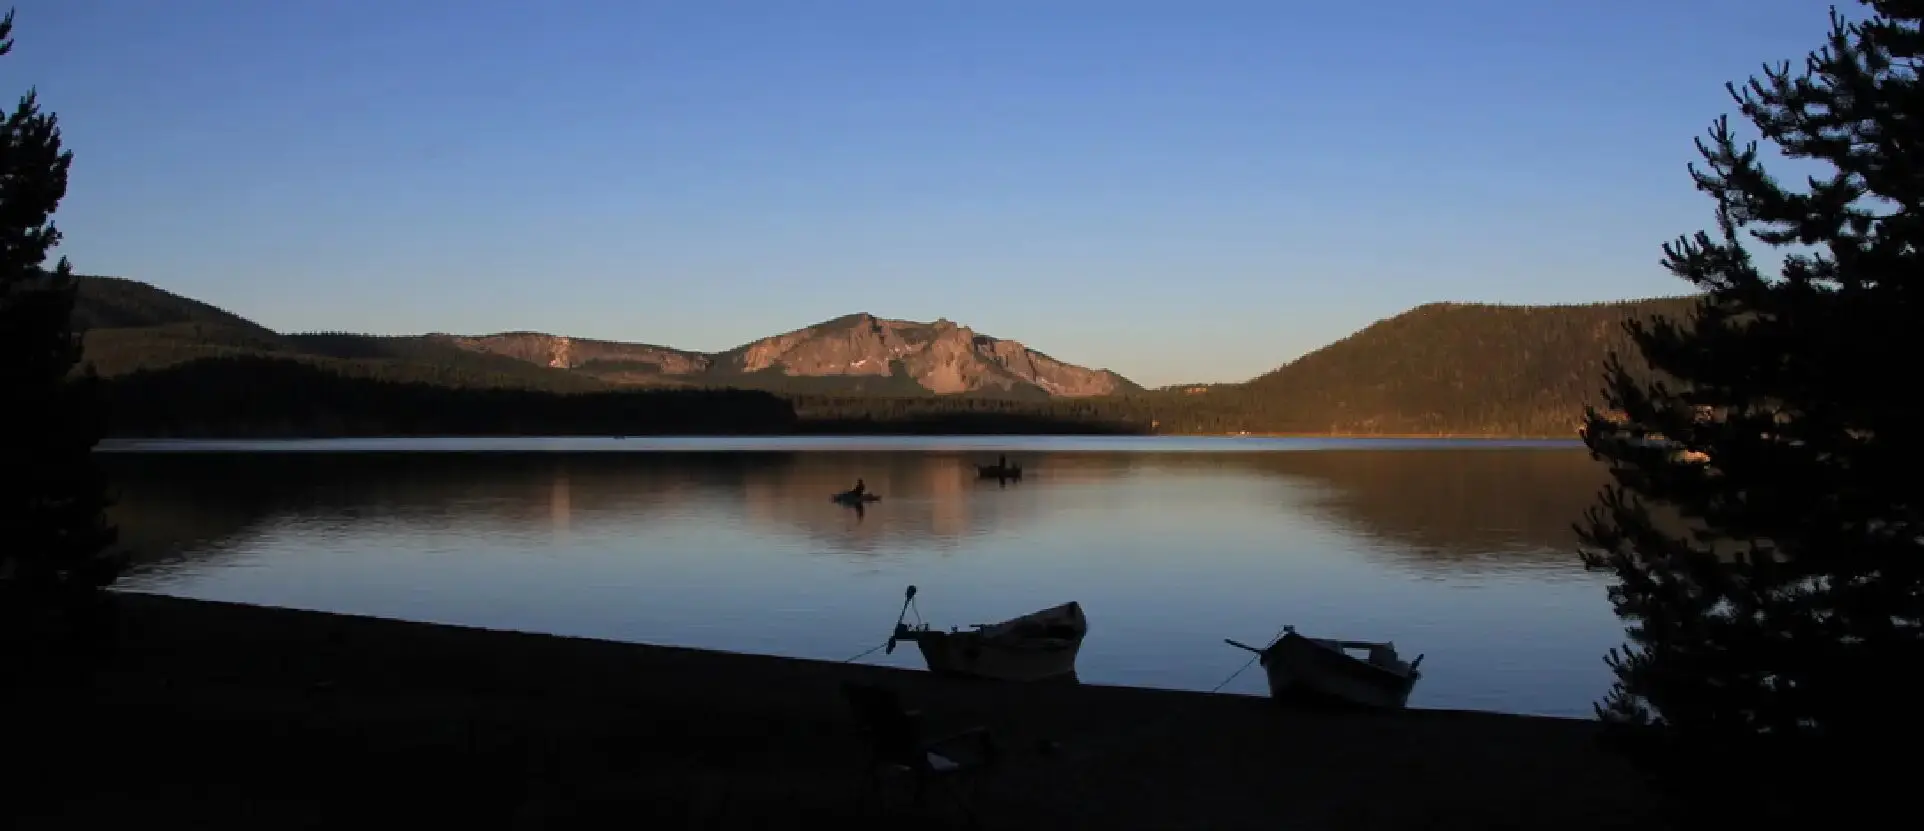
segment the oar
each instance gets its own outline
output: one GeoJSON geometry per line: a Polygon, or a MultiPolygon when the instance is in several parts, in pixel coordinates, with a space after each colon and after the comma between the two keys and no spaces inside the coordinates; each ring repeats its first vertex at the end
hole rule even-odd
{"type": "Polygon", "coordinates": [[[898,615],[898,620],[887,643],[885,654],[892,654],[902,629],[906,613],[917,592],[916,586],[910,584],[906,589],[904,601],[898,615]]]}
{"type": "Polygon", "coordinates": [[[1232,646],[1258,654],[1262,654],[1263,650],[1234,640],[1225,638],[1224,642],[1232,646]]]}

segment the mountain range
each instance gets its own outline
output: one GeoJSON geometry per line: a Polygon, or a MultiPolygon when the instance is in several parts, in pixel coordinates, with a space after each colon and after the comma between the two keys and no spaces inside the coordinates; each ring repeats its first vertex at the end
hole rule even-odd
{"type": "Polygon", "coordinates": [[[142,368],[156,368],[195,358],[241,351],[347,360],[395,360],[437,361],[529,379],[543,375],[528,369],[550,370],[549,384],[569,388],[563,374],[616,386],[728,387],[828,394],[891,395],[963,394],[1023,399],[1091,397],[1140,392],[1141,388],[1115,372],[1068,364],[1016,341],[992,337],[945,319],[928,323],[880,318],[867,313],[846,315],[712,354],[645,343],[618,342],[528,331],[475,335],[374,336],[344,333],[279,333],[213,306],[121,277],[83,277],[75,312],[77,322],[88,328],[88,356],[101,374],[111,376],[142,368]]]}
{"type": "MultiPolygon", "coordinates": [[[[1621,325],[1629,318],[1687,315],[1693,297],[1552,306],[1433,302],[1384,320],[1245,382],[1177,385],[1148,391],[1114,372],[1068,364],[1018,342],[987,336],[947,319],[924,323],[851,314],[713,353],[533,332],[377,336],[335,332],[280,333],[211,305],[125,278],[83,277],[74,317],[87,331],[87,361],[109,379],[155,369],[178,385],[195,385],[190,370],[212,358],[245,359],[266,366],[301,364],[298,372],[449,389],[514,389],[554,393],[727,388],[773,393],[793,401],[797,417],[873,422],[929,413],[1025,413],[1058,420],[1127,424],[1130,430],[1186,433],[1421,434],[1570,436],[1586,405],[1599,403],[1605,357],[1615,350],[1638,372],[1640,365],[1621,325]]],[[[166,402],[166,386],[150,379],[143,388],[166,402]]]]}
{"type": "Polygon", "coordinates": [[[836,389],[863,393],[932,394],[970,393],[1022,397],[1079,397],[1117,394],[1141,389],[1124,377],[1104,369],[1091,369],[1062,362],[1016,341],[992,337],[944,319],[929,323],[880,318],[859,312],[757,340],[723,352],[705,353],[654,345],[586,339],[532,332],[515,332],[476,336],[430,335],[467,350],[505,356],[553,368],[573,370],[617,384],[727,385],[792,389],[813,378],[817,390],[836,389]]]}

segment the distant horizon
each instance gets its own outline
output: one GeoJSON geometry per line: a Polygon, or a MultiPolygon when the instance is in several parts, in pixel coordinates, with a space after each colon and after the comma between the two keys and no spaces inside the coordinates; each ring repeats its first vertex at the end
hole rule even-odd
{"type": "Polygon", "coordinates": [[[1690,293],[1658,264],[1662,243],[1712,226],[1711,206],[1686,176],[1693,140],[1732,106],[1722,86],[1823,45],[1827,9],[1801,0],[1633,1],[1596,8],[1506,0],[1445,5],[1399,0],[1366,8],[1221,0],[1204,8],[1129,2],[902,4],[869,0],[709,5],[569,0],[539,15],[503,0],[249,4],[204,0],[158,5],[95,0],[15,0],[16,26],[0,95],[35,89],[75,155],[70,192],[55,219],[77,271],[124,276],[224,308],[277,331],[545,333],[714,353],[853,308],[892,309],[891,319],[949,318],[1080,366],[1108,368],[1146,387],[1248,380],[1384,318],[1433,302],[1563,306],[1690,293]]]}
{"type": "MultiPolygon", "coordinates": [[[[239,316],[284,335],[333,334],[363,335],[373,337],[406,337],[435,336],[477,338],[520,335],[565,338],[576,341],[589,341],[653,347],[695,354],[716,355],[744,347],[763,339],[794,333],[849,317],[865,314],[880,320],[929,326],[941,319],[946,319],[979,335],[1019,343],[1025,348],[1058,360],[1064,360],[1030,338],[987,332],[964,321],[951,318],[917,320],[880,314],[867,310],[847,313],[805,324],[775,331],[718,349],[696,349],[675,344],[526,329],[468,332],[431,329],[411,331],[373,332],[334,328],[292,330],[277,328],[210,299],[172,293],[239,316]]],[[[1551,308],[1633,304],[1691,297],[1689,293],[1608,300],[1533,304],[1469,301],[1430,301],[1359,326],[1357,330],[1430,306],[1466,306],[1490,308],[1551,308]]],[[[1242,383],[1282,367],[1304,356],[1330,345],[1325,343],[1279,361],[1273,366],[1247,377],[1230,380],[1183,380],[1154,384],[1142,382],[1126,371],[1103,365],[1064,361],[1089,369],[1113,373],[1145,389],[1153,390],[1173,387],[1208,386],[1242,383]]],[[[117,275],[81,274],[83,278],[143,281],[117,275]]],[[[162,290],[167,287],[147,283],[162,290]]]]}

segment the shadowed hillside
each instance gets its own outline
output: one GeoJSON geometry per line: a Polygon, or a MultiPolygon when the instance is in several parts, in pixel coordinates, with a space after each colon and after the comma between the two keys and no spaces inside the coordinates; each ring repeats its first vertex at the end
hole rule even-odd
{"type": "Polygon", "coordinates": [[[251,321],[203,302],[179,296],[138,281],[112,277],[81,277],[73,315],[76,325],[88,329],[131,328],[187,324],[243,332],[268,340],[276,338],[275,333],[251,321]]]}
{"type": "Polygon", "coordinates": [[[132,280],[108,277],[82,277],[74,313],[76,323],[86,326],[85,361],[104,377],[112,378],[143,370],[157,370],[207,359],[271,358],[306,365],[341,377],[465,387],[502,387],[568,392],[607,390],[611,386],[599,380],[499,356],[468,351],[432,336],[388,337],[338,333],[280,334],[230,312],[132,280]]]}
{"type": "Polygon", "coordinates": [[[1513,306],[1450,303],[1430,304],[1380,322],[1244,384],[1169,388],[1154,394],[1154,409],[1180,430],[1337,434],[1573,435],[1585,406],[1599,403],[1605,357],[1613,350],[1632,360],[1636,355],[1621,327],[1626,318],[1656,314],[1684,318],[1695,301],[1688,297],[1565,306],[1513,306]]]}
{"type": "Polygon", "coordinates": [[[266,354],[295,354],[298,350],[278,334],[247,319],[202,302],[182,297],[137,281],[108,277],[83,277],[79,279],[73,321],[85,331],[85,361],[102,374],[110,376],[142,368],[160,367],[198,358],[266,354]]]}
{"type": "Polygon", "coordinates": [[[567,393],[522,388],[461,386],[338,371],[369,366],[350,362],[330,366],[271,357],[231,357],[199,360],[155,370],[142,370],[111,379],[106,384],[114,435],[200,437],[275,436],[630,434],[779,434],[797,429],[792,405],[769,393],[739,390],[607,390],[567,393]]]}
{"type": "MultiPolygon", "coordinates": [[[[485,432],[620,430],[616,421],[498,417],[435,420],[400,412],[377,415],[369,402],[428,400],[426,393],[368,395],[353,382],[440,388],[462,396],[476,390],[513,390],[567,395],[628,390],[685,391],[693,402],[712,389],[761,390],[783,398],[796,416],[782,430],[823,433],[1096,433],[1572,436],[1585,405],[1597,402],[1605,357],[1612,348],[1633,356],[1620,325],[1631,316],[1688,314],[1690,298],[1541,307],[1448,303],[1426,305],[1376,324],[1246,383],[1180,385],[1145,393],[1115,374],[1064,364],[1018,343],[983,336],[948,321],[925,324],[852,315],[714,354],[538,334],[379,336],[331,332],[281,335],[223,310],[128,279],[85,278],[75,318],[88,325],[87,360],[110,381],[154,369],[119,386],[155,413],[119,415],[121,435],[229,429],[262,436],[311,429],[358,436],[391,424],[422,431],[468,424],[485,432]],[[205,402],[244,399],[245,389],[213,390],[208,385],[236,383],[286,390],[306,382],[359,397],[351,418],[315,396],[290,401],[267,423],[245,421],[267,411],[237,404],[231,413],[217,413],[205,402]]],[[[508,398],[480,397],[475,406],[504,406],[508,398]]]]}
{"type": "Polygon", "coordinates": [[[304,354],[350,363],[345,372],[363,376],[458,386],[507,387],[563,392],[582,392],[613,389],[613,384],[564,370],[542,366],[500,355],[466,350],[439,336],[378,336],[341,333],[299,333],[284,337],[304,354]]]}
{"type": "Polygon", "coordinates": [[[87,328],[88,361],[103,375],[111,377],[140,369],[157,369],[203,358],[266,356],[295,358],[342,372],[466,386],[500,386],[569,392],[634,387],[739,388],[802,395],[916,396],[959,395],[1030,400],[1100,396],[1139,389],[1119,374],[1064,363],[1018,342],[986,336],[946,320],[926,324],[853,314],[711,354],[653,345],[578,338],[534,332],[513,332],[476,336],[440,334],[381,336],[342,332],[278,333],[221,309],[135,281],[108,277],[85,277],[76,306],[75,321],[87,328]],[[333,361],[355,362],[360,366],[342,367],[333,361]]]}

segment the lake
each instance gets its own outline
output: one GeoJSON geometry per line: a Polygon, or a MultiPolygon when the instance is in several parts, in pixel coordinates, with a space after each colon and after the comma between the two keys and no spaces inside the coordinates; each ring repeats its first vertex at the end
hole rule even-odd
{"type": "MultiPolygon", "coordinates": [[[[1571,442],[1108,437],[813,438],[392,439],[285,441],[115,441],[101,448],[120,500],[112,512],[138,562],[120,586],[139,591],[425,621],[834,660],[849,659],[883,642],[911,583],[923,618],[941,627],[994,621],[1071,599],[1082,602],[1092,624],[1077,667],[1084,682],[1263,694],[1260,668],[1229,679],[1251,656],[1222,643],[1225,637],[1261,645],[1289,623],[1308,635],[1394,641],[1405,656],[1428,655],[1410,705],[1586,717],[1611,680],[1602,656],[1624,636],[1604,597],[1607,577],[1581,569],[1571,528],[1605,480],[1603,469],[1571,442]],[[1004,453],[1026,467],[1022,482],[978,481],[971,465],[1004,453]],[[859,512],[828,501],[860,477],[883,500],[859,512]]],[[[920,656],[907,646],[861,661],[919,668],[920,656]]]]}

